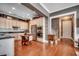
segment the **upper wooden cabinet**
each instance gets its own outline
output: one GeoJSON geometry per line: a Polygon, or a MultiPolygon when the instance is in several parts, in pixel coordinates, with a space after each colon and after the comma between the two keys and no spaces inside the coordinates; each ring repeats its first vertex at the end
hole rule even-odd
{"type": "Polygon", "coordinates": [[[0,28],[5,28],[6,26],[6,22],[5,18],[0,17],[0,28]]]}
{"type": "Polygon", "coordinates": [[[21,29],[28,29],[28,23],[26,22],[15,19],[9,19],[0,17],[0,28],[12,28],[13,26],[18,27],[21,29]]]}

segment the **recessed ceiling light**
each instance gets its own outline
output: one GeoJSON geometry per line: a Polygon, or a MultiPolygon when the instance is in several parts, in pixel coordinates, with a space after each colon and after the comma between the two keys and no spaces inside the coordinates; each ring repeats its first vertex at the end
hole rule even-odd
{"type": "Polygon", "coordinates": [[[28,18],[30,15],[31,14],[27,14],[28,18]]]}
{"type": "Polygon", "coordinates": [[[12,10],[16,10],[15,7],[12,7],[12,10]]]}
{"type": "Polygon", "coordinates": [[[11,14],[13,12],[8,12],[11,14]]]}

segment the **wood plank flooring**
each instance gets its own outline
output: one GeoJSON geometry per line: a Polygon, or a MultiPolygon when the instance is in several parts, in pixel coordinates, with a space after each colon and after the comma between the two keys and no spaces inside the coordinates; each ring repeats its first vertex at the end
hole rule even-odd
{"type": "Polygon", "coordinates": [[[75,50],[73,46],[73,42],[71,40],[67,39],[62,39],[62,40],[57,43],[59,44],[53,44],[55,45],[51,44],[50,45],[46,43],[42,43],[37,41],[32,41],[32,44],[31,44],[27,46],[22,46],[21,44],[21,40],[16,40],[15,43],[15,56],[76,56],[75,50]]]}

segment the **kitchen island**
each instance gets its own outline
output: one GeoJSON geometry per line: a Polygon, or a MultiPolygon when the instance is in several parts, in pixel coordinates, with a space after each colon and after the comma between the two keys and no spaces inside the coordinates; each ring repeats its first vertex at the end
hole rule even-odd
{"type": "Polygon", "coordinates": [[[0,56],[3,56],[1,55],[6,56],[14,56],[14,37],[12,36],[1,36],[0,39],[0,56]]]}

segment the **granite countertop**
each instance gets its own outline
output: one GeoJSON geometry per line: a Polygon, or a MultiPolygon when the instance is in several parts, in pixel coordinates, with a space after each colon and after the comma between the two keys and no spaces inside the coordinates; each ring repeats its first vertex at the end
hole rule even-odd
{"type": "Polygon", "coordinates": [[[0,36],[0,40],[10,38],[14,38],[14,36],[0,36]]]}

